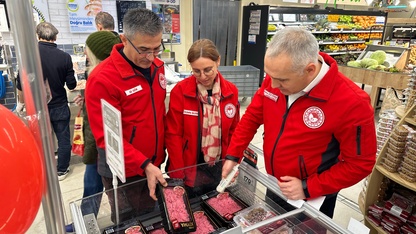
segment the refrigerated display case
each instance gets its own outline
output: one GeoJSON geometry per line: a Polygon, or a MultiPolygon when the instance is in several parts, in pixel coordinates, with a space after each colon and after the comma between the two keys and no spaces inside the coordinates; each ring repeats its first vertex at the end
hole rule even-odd
{"type": "MultiPolygon", "coordinates": [[[[268,233],[275,231],[274,233],[351,233],[338,225],[332,220],[306,203],[302,207],[297,208],[287,203],[274,180],[251,165],[244,161],[240,164],[238,178],[226,189],[226,193],[218,193],[215,189],[220,181],[213,181],[211,175],[197,176],[195,187],[185,186],[191,208],[196,220],[206,215],[212,227],[208,233],[268,233]],[[235,210],[219,203],[223,199],[233,199],[239,208],[235,210]],[[267,211],[268,216],[255,215],[260,211],[267,211]],[[249,213],[255,209],[256,213],[249,213]],[[217,202],[211,199],[220,199],[217,202]],[[260,217],[268,218],[257,219],[260,217]]],[[[160,207],[164,204],[152,200],[138,192],[135,198],[141,205],[146,204],[148,209],[136,209],[132,207],[125,207],[112,214],[109,201],[105,192],[69,203],[76,233],[125,233],[125,230],[132,226],[134,230],[141,229],[141,233],[157,233],[154,231],[162,231],[163,227],[173,226],[164,224],[160,207]]],[[[201,164],[193,167],[181,169],[193,171],[208,168],[208,164],[201,164]]],[[[146,180],[125,185],[125,188],[133,187],[140,183],[147,189],[146,180]]],[[[196,228],[197,234],[205,226],[200,224],[199,229],[197,220],[196,228]]],[[[221,168],[222,162],[218,162],[215,167],[221,168]]],[[[106,192],[114,193],[113,189],[106,192]]]]}
{"type": "Polygon", "coordinates": [[[259,68],[261,77],[258,84],[261,84],[264,76],[264,64],[263,59],[267,46],[267,42],[280,28],[297,26],[310,30],[317,39],[320,47],[320,50],[329,54],[341,65],[346,64],[349,60],[354,60],[358,57],[368,44],[377,44],[381,43],[383,38],[387,19],[387,13],[380,11],[359,11],[336,9],[325,9],[282,7],[276,7],[265,5],[257,5],[252,4],[243,7],[243,18],[241,48],[241,65],[251,65],[259,68]]]}

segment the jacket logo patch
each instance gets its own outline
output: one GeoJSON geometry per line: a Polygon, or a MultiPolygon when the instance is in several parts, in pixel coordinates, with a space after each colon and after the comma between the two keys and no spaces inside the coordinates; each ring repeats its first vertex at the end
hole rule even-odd
{"type": "Polygon", "coordinates": [[[128,96],[138,92],[142,90],[143,89],[141,85],[139,85],[131,89],[125,91],[125,94],[128,96]]]}
{"type": "Polygon", "coordinates": [[[198,111],[186,110],[184,110],[183,113],[185,115],[198,116],[198,111]]]}
{"type": "Polygon", "coordinates": [[[312,106],[305,110],[304,114],[303,115],[303,120],[306,126],[312,129],[315,129],[320,127],[323,125],[325,118],[323,111],[318,107],[314,106],[312,106]]]}
{"type": "Polygon", "coordinates": [[[266,90],[264,90],[264,96],[274,101],[275,102],[277,101],[278,97],[278,96],[266,90]]]}
{"type": "Polygon", "coordinates": [[[226,104],[228,105],[225,105],[224,111],[226,116],[229,118],[234,118],[234,117],[236,113],[236,109],[235,105],[234,105],[230,103],[226,104]]]}
{"type": "Polygon", "coordinates": [[[167,83],[167,82],[166,78],[164,74],[160,73],[159,76],[159,83],[162,89],[166,89],[167,83]]]}

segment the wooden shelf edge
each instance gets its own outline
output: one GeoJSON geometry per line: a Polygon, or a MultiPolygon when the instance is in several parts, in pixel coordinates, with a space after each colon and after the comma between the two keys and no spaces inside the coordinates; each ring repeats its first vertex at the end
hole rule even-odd
{"type": "Polygon", "coordinates": [[[387,234],[387,232],[383,229],[382,228],[377,226],[371,221],[370,220],[366,215],[365,218],[367,222],[368,223],[372,226],[370,227],[374,229],[380,234],[387,234]]]}
{"type": "MultiPolygon", "coordinates": [[[[395,111],[396,115],[400,118],[402,118],[404,116],[405,112],[405,105],[402,105],[397,107],[396,106],[395,111]]],[[[411,118],[405,118],[405,122],[406,122],[414,126],[416,126],[416,121],[411,118]]]]}
{"type": "Polygon", "coordinates": [[[366,213],[365,204],[364,206],[365,198],[365,194],[364,196],[363,191],[361,191],[358,198],[358,205],[360,210],[363,215],[367,214],[366,213]]]}
{"type": "Polygon", "coordinates": [[[386,170],[383,166],[379,165],[376,165],[376,169],[381,173],[390,179],[403,186],[415,192],[416,192],[416,183],[412,183],[402,179],[398,173],[392,173],[386,170]]]}

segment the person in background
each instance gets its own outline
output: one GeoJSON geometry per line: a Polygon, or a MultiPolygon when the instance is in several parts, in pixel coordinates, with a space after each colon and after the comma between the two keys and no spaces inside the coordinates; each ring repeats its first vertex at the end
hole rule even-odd
{"type": "Polygon", "coordinates": [[[114,31],[115,27],[115,24],[113,16],[107,12],[101,11],[95,16],[95,20],[96,28],[98,31],[110,31],[117,35],[118,37],[118,33],[114,31]]]}
{"type": "Polygon", "coordinates": [[[370,104],[370,97],[354,83],[338,71],[336,61],[327,54],[319,52],[319,47],[315,37],[308,31],[295,27],[289,27],[278,31],[270,42],[264,58],[266,77],[261,87],[256,93],[236,129],[227,152],[227,159],[223,167],[222,177],[226,176],[241,158],[245,149],[255,134],[258,127],[264,123],[264,138],[263,149],[266,172],[278,178],[278,185],[283,193],[288,199],[297,200],[315,198],[319,196],[326,196],[320,211],[332,218],[338,192],[342,189],[353,185],[370,174],[375,163],[376,147],[376,141],[374,117],[374,111],[370,104]]]}
{"type": "MultiPolygon", "coordinates": [[[[85,145],[83,159],[83,161],[86,165],[84,177],[84,187],[83,198],[90,196],[103,191],[103,185],[100,176],[97,171],[97,160],[98,154],[94,137],[92,134],[89,124],[88,116],[86,108],[83,108],[83,129],[85,145]]],[[[90,74],[98,64],[109,56],[112,49],[115,44],[121,43],[120,38],[109,31],[99,31],[91,34],[86,41],[86,53],[90,63],[89,67],[87,69],[90,74]]],[[[86,214],[93,213],[97,215],[101,199],[92,199],[91,203],[83,204],[82,208],[84,216],[86,214]]]]}
{"type": "MultiPolygon", "coordinates": [[[[163,27],[159,16],[147,9],[129,9],[124,18],[124,34],[120,35],[122,43],[114,46],[109,58],[99,64],[89,75],[85,93],[87,111],[91,129],[97,144],[98,154],[98,172],[101,176],[106,191],[113,188],[112,181],[113,176],[106,162],[104,131],[101,106],[101,99],[105,100],[121,112],[123,145],[126,181],[130,186],[119,187],[118,202],[120,217],[120,221],[136,216],[140,213],[153,210],[156,198],[155,191],[157,183],[167,186],[166,182],[159,167],[165,160],[164,141],[166,82],[163,63],[157,56],[163,51],[162,38],[163,27]]],[[[112,220],[115,221],[114,193],[110,190],[107,194],[110,202],[112,213],[112,220]]],[[[118,185],[122,185],[121,180],[118,185]]]]}
{"type": "MultiPolygon", "coordinates": [[[[96,25],[98,32],[93,33],[86,39],[86,59],[87,69],[85,72],[86,79],[88,80],[88,75],[98,64],[109,56],[113,46],[118,43],[122,42],[117,32],[114,32],[114,19],[108,12],[99,12],[95,19],[96,25]]],[[[83,161],[86,165],[84,176],[84,187],[83,198],[84,198],[103,191],[103,185],[100,176],[97,171],[97,162],[98,152],[96,148],[96,144],[89,125],[88,117],[86,108],[84,106],[83,111],[83,129],[85,142],[84,143],[84,152],[83,161]]],[[[84,105],[84,89],[82,90],[81,95],[77,95],[74,99],[74,102],[78,105],[84,105]]]]}
{"type": "Polygon", "coordinates": [[[192,75],[178,83],[171,91],[169,109],[166,120],[166,132],[165,139],[168,155],[167,171],[175,171],[169,173],[170,177],[185,179],[185,184],[193,189],[188,195],[201,195],[213,189],[221,179],[221,172],[222,164],[216,162],[224,158],[234,130],[239,120],[239,112],[238,91],[235,85],[225,79],[218,70],[220,62],[220,55],[214,43],[207,39],[201,39],[194,42],[188,52],[187,58],[192,68],[192,75]],[[194,168],[183,170],[176,170],[201,163],[208,163],[198,167],[198,171],[194,168]]]}
{"type": "MultiPolygon", "coordinates": [[[[71,56],[67,53],[57,48],[56,42],[58,31],[55,26],[48,22],[42,22],[36,26],[36,32],[39,41],[38,45],[44,79],[46,85],[50,90],[52,98],[47,104],[52,128],[57,138],[58,144],[58,149],[57,172],[59,180],[64,180],[70,171],[69,166],[71,155],[70,123],[71,114],[68,104],[66,87],[70,90],[75,89],[77,82],[75,78],[71,56]]],[[[16,109],[18,113],[22,111],[24,107],[23,102],[24,102],[20,78],[18,77],[16,86],[18,90],[19,99],[19,103],[16,109]]]]}

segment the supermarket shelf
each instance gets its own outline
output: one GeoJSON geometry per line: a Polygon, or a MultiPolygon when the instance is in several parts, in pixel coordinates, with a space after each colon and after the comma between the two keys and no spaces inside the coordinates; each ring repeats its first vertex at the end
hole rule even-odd
{"type": "MultiPolygon", "coordinates": [[[[405,112],[405,106],[403,105],[396,107],[395,111],[397,116],[400,118],[402,118],[404,116],[405,112]]],[[[416,126],[416,121],[412,118],[405,118],[405,122],[406,122],[414,126],[416,126]]]]}
{"type": "Polygon", "coordinates": [[[323,45],[338,44],[352,44],[365,43],[365,41],[361,41],[358,40],[354,41],[341,41],[337,42],[333,41],[328,42],[320,41],[318,43],[319,45],[323,45]]]}
{"type": "Polygon", "coordinates": [[[377,226],[371,221],[370,220],[366,215],[365,218],[368,224],[369,223],[378,233],[379,234],[387,234],[387,232],[383,229],[382,228],[377,226]]]}
{"type": "Polygon", "coordinates": [[[330,34],[341,33],[381,33],[384,31],[382,30],[339,30],[335,31],[331,30],[327,30],[325,31],[310,31],[314,34],[325,34],[332,33],[330,34]]]}
{"type": "Polygon", "coordinates": [[[291,25],[295,24],[297,25],[301,24],[299,25],[310,24],[316,24],[317,22],[308,21],[304,21],[290,22],[274,21],[269,21],[269,24],[286,24],[284,25],[289,24],[287,25],[293,24],[291,25]]]}
{"type": "Polygon", "coordinates": [[[348,54],[355,54],[362,53],[362,51],[340,51],[338,52],[330,52],[326,53],[329,55],[333,55],[348,54]]]}
{"type": "Polygon", "coordinates": [[[411,190],[416,192],[416,183],[412,183],[402,179],[398,173],[392,173],[388,171],[383,167],[380,165],[376,165],[376,169],[387,177],[399,184],[411,190]]]}

